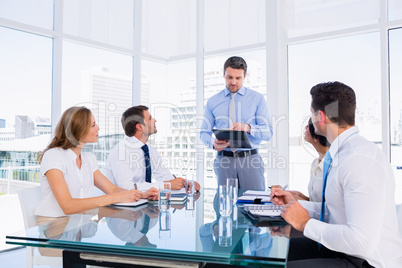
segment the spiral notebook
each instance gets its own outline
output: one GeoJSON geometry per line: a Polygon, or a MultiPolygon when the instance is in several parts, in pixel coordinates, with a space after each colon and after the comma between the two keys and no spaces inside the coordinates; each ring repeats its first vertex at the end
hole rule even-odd
{"type": "Polygon", "coordinates": [[[268,204],[262,205],[252,205],[244,205],[240,210],[249,217],[252,221],[254,225],[258,227],[281,226],[287,225],[287,222],[280,216],[281,210],[283,206],[267,205],[268,204]]]}
{"type": "Polygon", "coordinates": [[[267,216],[271,217],[280,216],[283,206],[273,205],[265,205],[267,204],[262,205],[258,205],[254,204],[255,205],[245,205],[245,207],[249,213],[250,213],[255,216],[267,216]]]}

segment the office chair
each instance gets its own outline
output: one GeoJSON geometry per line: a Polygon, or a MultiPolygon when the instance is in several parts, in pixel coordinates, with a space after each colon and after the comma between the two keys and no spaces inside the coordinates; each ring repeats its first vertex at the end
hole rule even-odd
{"type": "MultiPolygon", "coordinates": [[[[41,200],[41,186],[34,186],[36,187],[27,188],[19,191],[18,194],[24,221],[24,225],[26,229],[32,227],[36,225],[36,216],[33,212],[41,200]]],[[[26,246],[27,256],[27,267],[32,267],[35,265],[40,265],[57,266],[62,267],[62,257],[51,257],[38,255],[39,253],[35,252],[35,247],[30,247],[26,246]]]]}
{"type": "Polygon", "coordinates": [[[400,234],[402,235],[402,204],[398,204],[400,205],[397,205],[397,214],[399,229],[400,234]]]}

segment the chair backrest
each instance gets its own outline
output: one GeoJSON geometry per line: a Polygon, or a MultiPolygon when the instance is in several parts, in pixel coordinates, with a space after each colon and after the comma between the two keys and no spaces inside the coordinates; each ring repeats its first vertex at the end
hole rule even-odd
{"type": "Polygon", "coordinates": [[[18,193],[19,198],[22,212],[24,221],[25,228],[27,228],[32,227],[36,225],[36,216],[34,213],[35,210],[42,198],[41,187],[39,186],[34,186],[36,187],[32,187],[21,190],[18,193]]]}
{"type": "Polygon", "coordinates": [[[399,228],[399,230],[402,236],[402,204],[401,204],[397,206],[397,213],[399,228]]]}

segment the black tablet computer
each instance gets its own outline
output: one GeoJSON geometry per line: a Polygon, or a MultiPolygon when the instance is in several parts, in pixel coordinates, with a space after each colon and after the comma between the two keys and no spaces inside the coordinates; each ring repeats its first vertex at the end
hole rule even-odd
{"type": "Polygon", "coordinates": [[[213,132],[216,138],[220,140],[225,140],[230,142],[231,146],[231,148],[252,148],[245,131],[231,130],[223,130],[213,129],[213,132]]]}

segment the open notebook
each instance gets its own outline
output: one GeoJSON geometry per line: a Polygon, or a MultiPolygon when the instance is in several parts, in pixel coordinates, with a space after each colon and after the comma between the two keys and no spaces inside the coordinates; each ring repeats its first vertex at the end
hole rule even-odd
{"type": "Polygon", "coordinates": [[[112,205],[119,206],[128,206],[133,207],[142,205],[148,202],[148,200],[146,199],[141,199],[138,201],[134,202],[120,203],[116,203],[112,205]]]}

